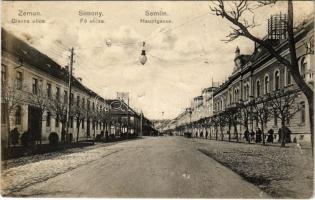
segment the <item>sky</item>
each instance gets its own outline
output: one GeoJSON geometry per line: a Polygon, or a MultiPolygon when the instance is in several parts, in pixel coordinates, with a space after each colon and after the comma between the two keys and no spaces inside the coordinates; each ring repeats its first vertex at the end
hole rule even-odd
{"type": "MultiPolygon", "coordinates": [[[[192,98],[201,94],[202,89],[211,86],[212,81],[223,83],[232,72],[234,65],[233,61],[235,49],[238,46],[243,54],[249,54],[253,52],[254,43],[243,37],[229,43],[222,41],[229,32],[231,24],[220,17],[211,14],[209,7],[212,3],[205,1],[176,1],[172,2],[158,1],[113,2],[103,1],[78,2],[72,1],[64,2],[58,1],[54,2],[44,1],[37,2],[26,1],[18,2],[3,1],[2,6],[2,26],[6,29],[58,62],[62,66],[69,65],[69,49],[74,47],[74,73],[76,77],[81,77],[85,85],[105,98],[115,98],[118,92],[129,92],[130,98],[130,105],[138,111],[142,111],[149,119],[163,119],[174,118],[187,107],[189,107],[192,98]],[[78,11],[91,12],[102,12],[102,16],[97,18],[105,23],[82,23],[82,19],[94,19],[90,16],[80,16],[78,11]],[[144,65],[140,64],[139,60],[144,40],[146,44],[147,61],[144,65]],[[140,23],[141,19],[156,19],[171,20],[171,23],[140,23]],[[13,19],[45,20],[45,23],[12,23],[13,19]],[[166,12],[166,16],[146,16],[145,12],[160,12],[166,12]],[[30,11],[33,14],[38,11],[41,15],[29,16],[30,11]],[[25,12],[27,16],[18,16],[21,11],[25,12]],[[109,48],[106,44],[106,41],[112,44],[109,48]]],[[[258,26],[251,31],[260,38],[266,34],[267,24],[267,18],[272,14],[286,11],[286,2],[279,2],[275,5],[261,8],[254,11],[255,19],[258,26]]],[[[294,5],[296,22],[313,13],[313,1],[296,1],[294,5]]],[[[251,18],[253,14],[247,12],[246,17],[251,18]]]]}

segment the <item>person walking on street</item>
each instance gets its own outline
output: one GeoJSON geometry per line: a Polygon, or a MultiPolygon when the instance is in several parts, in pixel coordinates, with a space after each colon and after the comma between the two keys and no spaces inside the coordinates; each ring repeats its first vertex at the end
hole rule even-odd
{"type": "Polygon", "coordinates": [[[271,129],[268,131],[267,142],[269,143],[273,143],[274,137],[273,135],[274,133],[273,129],[271,129]]]}
{"type": "Polygon", "coordinates": [[[244,137],[247,142],[250,143],[249,132],[247,128],[244,133],[244,137]]]}
{"type": "Polygon", "coordinates": [[[262,140],[262,132],[260,128],[258,128],[256,132],[256,143],[260,143],[262,140]]]}

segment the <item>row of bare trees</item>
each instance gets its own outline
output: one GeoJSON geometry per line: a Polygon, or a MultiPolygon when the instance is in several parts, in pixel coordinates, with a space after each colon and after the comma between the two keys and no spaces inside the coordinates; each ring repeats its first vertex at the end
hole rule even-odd
{"type": "MultiPolygon", "coordinates": [[[[265,96],[254,98],[248,101],[240,101],[236,103],[229,106],[208,119],[203,120],[195,123],[194,127],[203,128],[210,128],[210,132],[211,131],[214,130],[216,140],[219,140],[219,131],[220,133],[220,140],[224,140],[224,134],[227,133],[229,138],[227,139],[231,142],[231,136],[232,128],[237,142],[239,141],[239,134],[238,125],[243,126],[247,130],[253,129],[253,125],[254,121],[255,121],[262,132],[262,141],[265,145],[265,128],[267,123],[272,119],[276,118],[280,120],[281,124],[282,137],[281,138],[281,145],[285,147],[285,130],[288,123],[301,108],[299,104],[295,101],[300,94],[300,90],[291,90],[287,91],[283,90],[278,90],[265,96]],[[249,125],[252,124],[252,127],[249,125]]],[[[212,134],[210,133],[210,140],[212,134]]]]}
{"type": "MultiPolygon", "coordinates": [[[[44,116],[45,113],[49,114],[56,119],[56,123],[61,123],[61,127],[62,133],[65,133],[67,124],[67,102],[58,95],[51,95],[46,91],[39,88],[37,91],[29,92],[28,88],[20,88],[18,91],[15,86],[12,87],[5,85],[2,88],[2,93],[1,95],[3,107],[6,119],[5,120],[8,134],[10,134],[11,128],[10,117],[18,106],[25,104],[35,107],[39,113],[39,119],[40,133],[35,133],[37,137],[40,145],[42,141],[42,122],[46,120],[44,116]]],[[[80,126],[84,119],[89,119],[93,122],[94,136],[95,138],[95,124],[99,123],[103,124],[103,128],[105,127],[105,123],[109,123],[110,119],[110,113],[107,111],[105,111],[105,107],[100,108],[97,99],[91,97],[90,101],[95,101],[96,109],[87,108],[87,106],[75,101],[75,99],[70,99],[72,106],[71,105],[70,115],[72,119],[76,121],[77,129],[76,137],[76,141],[79,141],[80,126]]],[[[10,135],[8,135],[8,146],[10,146],[10,135]]],[[[62,136],[62,140],[64,140],[65,136],[62,136]]]]}
{"type": "MultiPolygon", "coordinates": [[[[310,54],[314,54],[314,40],[312,36],[304,41],[305,47],[305,52],[301,55],[297,55],[295,32],[298,30],[294,26],[294,5],[293,0],[287,0],[287,20],[285,21],[286,27],[285,34],[287,35],[286,40],[289,51],[289,55],[282,54],[282,52],[277,50],[270,42],[253,34],[254,30],[260,22],[256,23],[255,18],[255,13],[259,12],[260,8],[274,5],[282,1],[272,0],[267,0],[249,1],[247,0],[231,1],[216,0],[211,2],[210,9],[213,14],[222,18],[231,23],[231,31],[227,36],[225,42],[230,42],[242,37],[249,39],[259,45],[280,63],[287,67],[290,71],[294,80],[298,87],[306,97],[309,107],[309,119],[311,134],[312,149],[313,149],[314,131],[314,122],[313,118],[314,114],[314,92],[312,87],[306,83],[299,70],[299,60],[304,56],[310,54]]],[[[278,114],[277,116],[284,122],[288,115],[287,109],[282,106],[283,109],[273,108],[284,114],[278,114]]],[[[258,107],[260,111],[265,112],[263,108],[258,107]]],[[[265,121],[264,116],[260,121],[265,121]]]]}

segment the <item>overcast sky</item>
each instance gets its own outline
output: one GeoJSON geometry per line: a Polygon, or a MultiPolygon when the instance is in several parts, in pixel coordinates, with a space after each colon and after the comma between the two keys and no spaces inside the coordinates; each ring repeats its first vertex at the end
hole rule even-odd
{"type": "MultiPolygon", "coordinates": [[[[2,15],[2,26],[51,57],[63,66],[67,65],[69,52],[63,48],[75,47],[75,76],[83,78],[83,83],[96,92],[106,98],[116,98],[116,92],[130,92],[130,104],[135,108],[143,111],[145,115],[152,119],[163,119],[176,117],[185,107],[189,106],[192,98],[200,94],[202,88],[211,86],[211,78],[216,82],[222,82],[230,75],[234,66],[233,62],[235,47],[239,46],[242,53],[252,53],[254,44],[246,39],[239,39],[228,44],[221,41],[229,32],[230,24],[222,18],[209,14],[209,2],[155,2],[151,1],[131,2],[110,2],[106,1],[90,2],[13,2],[3,1],[2,5],[4,11],[2,15]],[[80,24],[79,10],[103,12],[104,17],[98,18],[105,21],[105,23],[95,24],[80,24]],[[11,24],[12,18],[21,19],[46,19],[46,24],[11,24]],[[146,41],[148,62],[143,66],[139,62],[142,41],[146,41]],[[148,24],[140,23],[140,19],[165,19],[173,21],[168,24],[148,24]],[[41,12],[41,16],[32,16],[22,17],[18,16],[18,10],[41,12]],[[165,11],[168,16],[154,17],[144,16],[146,11],[165,11]],[[108,48],[105,44],[107,40],[111,40],[112,46],[108,48]]],[[[258,27],[252,31],[262,38],[266,33],[266,20],[272,13],[285,12],[286,2],[281,2],[270,8],[263,8],[256,11],[255,16],[258,27]]],[[[313,2],[295,2],[295,14],[297,19],[304,18],[313,12],[313,2]]]]}

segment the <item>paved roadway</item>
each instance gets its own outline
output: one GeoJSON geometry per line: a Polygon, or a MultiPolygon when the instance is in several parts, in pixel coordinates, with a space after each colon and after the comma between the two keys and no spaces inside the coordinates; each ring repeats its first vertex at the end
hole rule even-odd
{"type": "Polygon", "coordinates": [[[202,153],[198,151],[198,145],[191,140],[180,137],[169,137],[146,137],[142,139],[125,142],[103,148],[107,148],[111,150],[116,150],[117,152],[103,158],[94,161],[40,183],[35,184],[20,191],[17,195],[48,197],[129,197],[190,198],[266,198],[268,196],[258,188],[252,184],[245,181],[241,177],[202,153]]]}

